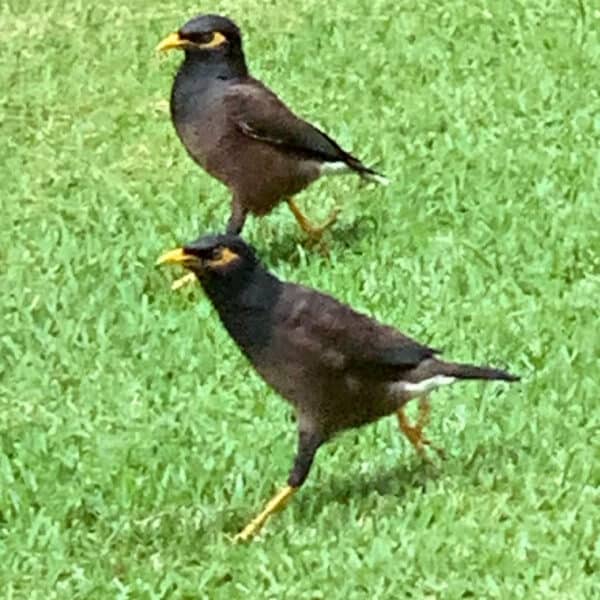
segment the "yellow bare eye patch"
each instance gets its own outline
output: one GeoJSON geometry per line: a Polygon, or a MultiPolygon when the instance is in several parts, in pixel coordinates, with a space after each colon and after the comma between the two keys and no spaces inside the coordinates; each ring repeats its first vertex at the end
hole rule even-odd
{"type": "Polygon", "coordinates": [[[212,38],[209,42],[197,43],[196,45],[202,48],[212,48],[217,47],[227,42],[227,38],[221,33],[217,31],[212,33],[212,38]]]}
{"type": "Polygon", "coordinates": [[[223,248],[220,253],[216,258],[207,261],[207,265],[212,268],[217,268],[225,266],[239,259],[239,255],[228,248],[223,248]]]}
{"type": "Polygon", "coordinates": [[[156,50],[160,52],[164,52],[175,49],[185,49],[190,47],[194,47],[206,49],[215,48],[220,46],[227,42],[227,37],[218,31],[214,31],[206,34],[202,34],[198,39],[183,37],[177,32],[169,34],[166,38],[159,43],[156,50]]]}

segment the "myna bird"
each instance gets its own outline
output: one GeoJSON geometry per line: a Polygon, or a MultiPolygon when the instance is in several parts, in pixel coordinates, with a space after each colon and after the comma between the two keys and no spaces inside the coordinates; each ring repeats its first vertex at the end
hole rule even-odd
{"type": "Polygon", "coordinates": [[[176,75],[171,94],[170,107],[173,124],[183,144],[195,162],[229,188],[232,194],[231,214],[226,232],[240,234],[248,213],[265,216],[283,199],[287,202],[301,228],[312,237],[319,237],[327,226],[335,220],[336,212],[320,227],[313,226],[293,201],[292,197],[324,174],[349,172],[384,184],[386,179],[344,150],[331,138],[314,126],[298,117],[268,88],[249,74],[242,48],[241,31],[230,19],[216,15],[201,15],[192,19],[158,45],[158,51],[183,50],[185,58],[176,75]]]}
{"type": "Polygon", "coordinates": [[[428,411],[427,394],[438,387],[463,379],[517,381],[517,377],[500,369],[441,361],[434,349],[419,343],[391,327],[382,324],[327,295],[306,287],[281,281],[261,264],[252,248],[236,235],[208,235],[162,256],[158,262],[182,265],[197,277],[230,335],[263,379],[295,408],[298,426],[298,449],[286,486],[266,505],[265,509],[238,534],[237,539],[246,540],[257,532],[271,514],[281,508],[305,481],[318,448],[338,432],[372,422],[387,415],[396,414],[402,431],[420,452],[428,442],[422,430],[428,411]],[[404,405],[413,398],[421,398],[421,415],[416,426],[409,425],[403,413],[404,405]]]}

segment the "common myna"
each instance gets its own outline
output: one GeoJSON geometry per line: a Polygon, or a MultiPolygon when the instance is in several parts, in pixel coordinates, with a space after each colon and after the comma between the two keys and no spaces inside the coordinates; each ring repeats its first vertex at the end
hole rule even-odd
{"type": "Polygon", "coordinates": [[[173,124],[183,144],[195,162],[229,188],[232,194],[231,214],[227,228],[227,233],[240,233],[249,212],[258,215],[267,215],[281,200],[286,200],[301,228],[312,237],[319,237],[325,228],[335,220],[335,211],[321,227],[312,226],[291,198],[321,176],[328,173],[354,172],[364,178],[384,183],[386,179],[344,150],[322,131],[298,117],[268,88],[249,74],[242,48],[241,31],[230,19],[216,15],[200,15],[187,22],[178,32],[171,34],[158,45],[157,51],[183,50],[185,57],[176,75],[171,94],[170,107],[173,124]]]}
{"type": "Polygon", "coordinates": [[[286,485],[238,535],[238,539],[245,540],[257,532],[272,513],[281,508],[305,481],[318,448],[338,432],[372,422],[387,415],[396,414],[402,431],[420,452],[428,442],[422,431],[429,408],[426,395],[436,388],[459,379],[474,379],[516,381],[517,377],[499,369],[443,361],[437,357],[438,351],[417,342],[391,327],[383,325],[327,295],[306,287],[281,281],[261,264],[252,248],[236,235],[207,235],[184,247],[165,253],[158,263],[180,264],[196,275],[230,335],[265,381],[291,403],[297,414],[299,440],[297,453],[286,485]],[[419,423],[409,426],[402,409],[413,398],[421,399],[419,423]]]}

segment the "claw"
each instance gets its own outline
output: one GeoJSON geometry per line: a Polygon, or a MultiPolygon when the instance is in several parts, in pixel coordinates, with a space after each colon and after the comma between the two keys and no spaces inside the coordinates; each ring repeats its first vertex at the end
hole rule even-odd
{"type": "Polygon", "coordinates": [[[414,426],[410,424],[405,414],[403,409],[399,409],[397,413],[400,429],[408,439],[420,456],[429,462],[429,460],[425,453],[425,447],[428,446],[438,454],[441,459],[445,459],[445,453],[443,449],[434,445],[424,434],[423,431],[429,420],[430,406],[426,398],[420,401],[418,421],[414,426]]]}
{"type": "Polygon", "coordinates": [[[288,204],[298,223],[302,230],[308,235],[311,240],[315,241],[319,241],[325,231],[335,222],[340,211],[339,207],[334,208],[334,209],[325,222],[318,226],[311,224],[292,199],[288,200],[288,204]]]}
{"type": "Polygon", "coordinates": [[[235,543],[246,542],[255,536],[259,532],[270,516],[284,508],[287,504],[297,489],[297,488],[288,485],[281,490],[269,501],[265,507],[244,529],[234,536],[233,540],[235,543]]]}

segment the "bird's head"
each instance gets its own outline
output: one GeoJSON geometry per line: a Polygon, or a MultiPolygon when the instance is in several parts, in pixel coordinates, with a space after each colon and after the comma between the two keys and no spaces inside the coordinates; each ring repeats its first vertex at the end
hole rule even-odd
{"type": "Polygon", "coordinates": [[[193,242],[165,253],[158,259],[157,264],[173,264],[180,265],[191,271],[204,283],[221,280],[243,279],[245,274],[252,273],[259,262],[254,250],[239,236],[226,234],[216,235],[204,235],[193,242]]]}
{"type": "Polygon", "coordinates": [[[177,32],[169,34],[157,47],[157,51],[167,51],[175,49],[183,50],[188,55],[207,60],[225,56],[241,54],[241,33],[236,24],[226,17],[215,15],[200,15],[186,22],[177,32]]]}

